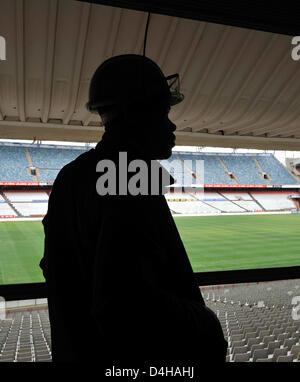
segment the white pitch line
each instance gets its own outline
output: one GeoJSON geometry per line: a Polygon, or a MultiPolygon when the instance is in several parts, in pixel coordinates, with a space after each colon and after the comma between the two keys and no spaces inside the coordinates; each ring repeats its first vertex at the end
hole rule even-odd
{"type": "Polygon", "coordinates": [[[27,217],[23,218],[1,218],[0,221],[40,221],[44,218],[42,217],[30,217],[26,218],[27,217]]]}

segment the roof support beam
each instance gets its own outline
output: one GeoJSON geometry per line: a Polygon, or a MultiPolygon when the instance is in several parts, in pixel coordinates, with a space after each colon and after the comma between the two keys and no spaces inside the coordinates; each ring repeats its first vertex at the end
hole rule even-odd
{"type": "Polygon", "coordinates": [[[16,53],[17,61],[16,59],[17,71],[17,92],[18,108],[20,120],[24,122],[26,120],[25,111],[25,91],[24,68],[25,64],[24,55],[24,5],[23,0],[15,0],[16,17],[15,21],[16,35],[16,53]]]}
{"type": "MultiPolygon", "coordinates": [[[[112,26],[110,32],[110,36],[108,40],[107,40],[105,52],[105,59],[106,59],[114,55],[114,50],[119,32],[120,22],[121,24],[121,18],[123,13],[123,9],[115,9],[113,15],[112,26]]],[[[93,118],[93,114],[89,112],[83,120],[83,126],[88,126],[91,121],[93,118]]],[[[101,64],[100,62],[99,65],[101,64]]]]}
{"type": "Polygon", "coordinates": [[[179,131],[175,132],[176,138],[176,145],[192,146],[213,147],[245,148],[265,150],[285,150],[296,151],[300,150],[300,139],[290,138],[273,138],[261,137],[230,135],[232,136],[213,134],[201,133],[185,132],[179,131]]]}
{"type": "Polygon", "coordinates": [[[84,53],[88,31],[89,22],[90,18],[90,14],[91,4],[83,4],[81,16],[81,20],[77,38],[77,46],[75,58],[74,62],[72,80],[70,101],[69,102],[68,109],[63,118],[63,123],[68,124],[74,112],[76,104],[80,82],[81,71],[83,62],[85,58],[85,54],[84,53]]]}
{"type": "Polygon", "coordinates": [[[48,15],[47,45],[47,51],[45,59],[45,66],[44,89],[44,93],[42,113],[41,118],[45,124],[48,120],[49,114],[51,101],[52,85],[53,72],[54,64],[55,42],[56,36],[57,12],[58,11],[57,0],[53,0],[49,2],[48,15]]]}

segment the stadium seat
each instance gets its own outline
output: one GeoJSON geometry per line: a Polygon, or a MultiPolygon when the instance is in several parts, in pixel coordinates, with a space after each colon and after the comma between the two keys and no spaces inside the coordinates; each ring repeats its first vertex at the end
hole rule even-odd
{"type": "Polygon", "coordinates": [[[284,333],[284,329],[282,328],[277,328],[273,330],[273,335],[278,336],[280,334],[284,333]]]}
{"type": "Polygon", "coordinates": [[[289,351],[291,349],[293,345],[297,344],[297,342],[298,342],[296,338],[288,338],[290,339],[285,339],[284,342],[283,346],[288,348],[289,351]]]}
{"type": "Polygon", "coordinates": [[[265,329],[261,330],[258,329],[258,336],[262,341],[265,337],[269,336],[270,332],[270,330],[269,329],[265,329]]]}
{"type": "Polygon", "coordinates": [[[257,338],[257,334],[256,331],[254,331],[246,333],[245,337],[247,341],[252,338],[257,338]]]}
{"type": "Polygon", "coordinates": [[[284,342],[288,337],[289,339],[289,334],[287,333],[281,333],[283,334],[279,334],[277,338],[277,340],[281,342],[281,344],[282,346],[284,342]]]}
{"type": "Polygon", "coordinates": [[[268,343],[268,352],[269,354],[273,354],[275,349],[280,348],[280,342],[278,341],[272,341],[268,343]]]}
{"type": "Polygon", "coordinates": [[[252,345],[251,349],[250,353],[251,351],[251,356],[253,359],[254,353],[257,350],[263,350],[261,349],[268,350],[266,349],[264,344],[260,343],[261,344],[256,344],[252,345]]]}
{"type": "Polygon", "coordinates": [[[293,360],[293,356],[291,355],[287,355],[283,356],[279,356],[277,359],[277,362],[292,362],[293,360]]]}
{"type": "Polygon", "coordinates": [[[245,325],[243,329],[244,329],[244,333],[247,335],[249,333],[255,333],[255,335],[257,330],[254,328],[253,328],[252,324],[251,326],[247,326],[245,325]]]}
{"type": "Polygon", "coordinates": [[[244,330],[242,329],[234,329],[230,331],[231,336],[237,335],[244,334],[244,330]]]}
{"type": "Polygon", "coordinates": [[[248,350],[251,350],[252,346],[252,345],[256,344],[260,344],[261,342],[262,341],[258,338],[249,338],[247,342],[248,346],[248,350]]]}
{"type": "Polygon", "coordinates": [[[282,348],[278,349],[275,349],[274,352],[273,357],[276,362],[278,360],[276,359],[280,356],[284,356],[287,355],[288,349],[289,348],[282,348]]]}
{"type": "Polygon", "coordinates": [[[291,349],[291,354],[292,354],[294,359],[298,359],[300,355],[300,346],[299,344],[297,345],[293,345],[291,349]]]}
{"type": "Polygon", "coordinates": [[[263,359],[268,358],[268,350],[266,349],[257,349],[255,350],[254,350],[252,358],[253,358],[253,362],[254,362],[258,359],[263,359]]]}
{"type": "Polygon", "coordinates": [[[300,332],[296,332],[292,334],[292,338],[296,338],[299,343],[300,341],[300,332]]]}
{"type": "Polygon", "coordinates": [[[275,335],[268,335],[270,336],[265,336],[262,341],[265,345],[268,345],[268,343],[274,341],[276,339],[275,335]]]}
{"type": "Polygon", "coordinates": [[[232,347],[239,347],[247,345],[246,340],[244,339],[240,341],[235,341],[231,342],[232,347]]]}
{"type": "Polygon", "coordinates": [[[287,327],[285,330],[285,332],[291,335],[295,333],[297,331],[298,327],[296,326],[289,326],[291,327],[287,327]]]}
{"type": "Polygon", "coordinates": [[[250,353],[245,353],[241,354],[241,353],[239,354],[235,354],[234,357],[234,362],[248,362],[250,359],[250,353]]]}
{"type": "Polygon", "coordinates": [[[236,341],[240,341],[243,340],[244,336],[243,334],[239,334],[231,336],[231,340],[232,342],[236,341]]]}
{"type": "Polygon", "coordinates": [[[266,358],[262,359],[257,359],[256,362],[273,362],[273,359],[271,358],[266,358]]]}

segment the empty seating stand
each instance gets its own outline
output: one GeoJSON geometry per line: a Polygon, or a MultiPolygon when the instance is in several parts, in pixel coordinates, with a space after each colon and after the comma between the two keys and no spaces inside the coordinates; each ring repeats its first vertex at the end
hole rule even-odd
{"type": "MultiPolygon", "coordinates": [[[[211,308],[219,318],[228,346],[226,358],[226,362],[300,362],[300,320],[293,320],[292,315],[291,295],[287,293],[293,291],[294,296],[299,294],[300,280],[289,280],[291,281],[274,282],[229,286],[219,286],[201,287],[202,293],[207,306],[211,308]],[[257,303],[258,297],[266,303],[261,308],[257,303]]],[[[46,308],[40,308],[27,311],[12,311],[8,319],[0,322],[0,362],[38,362],[51,361],[51,342],[48,312],[46,308]]]]}
{"type": "Polygon", "coordinates": [[[0,362],[51,362],[51,347],[50,326],[47,308],[38,308],[21,311],[11,311],[7,316],[6,320],[0,320],[0,362]]]}
{"type": "Polygon", "coordinates": [[[226,338],[228,342],[228,351],[227,362],[299,362],[300,358],[300,320],[294,320],[292,317],[292,311],[291,296],[298,295],[300,286],[300,280],[291,280],[289,281],[247,284],[242,284],[233,286],[217,286],[205,287],[202,293],[207,305],[215,311],[220,321],[226,338]],[[259,305],[258,301],[264,301],[263,306],[259,305]]]}
{"type": "MultiPolygon", "coordinates": [[[[297,184],[298,182],[278,160],[271,154],[255,154],[229,153],[231,154],[183,152],[174,152],[170,158],[166,160],[159,161],[174,177],[178,183],[187,184],[199,183],[214,184],[231,184],[297,184]],[[261,175],[261,169],[271,177],[268,181],[261,175]],[[228,173],[234,174],[234,180],[228,173]]],[[[89,148],[77,146],[39,145],[17,144],[0,143],[0,158],[1,164],[0,175],[0,179],[6,181],[35,181],[36,179],[41,182],[53,182],[62,167],[75,159],[89,148]],[[39,170],[35,175],[31,175],[27,170],[30,165],[39,170]]]]}
{"type": "Polygon", "coordinates": [[[5,191],[4,193],[6,197],[20,216],[43,216],[47,213],[48,203],[49,197],[47,193],[42,191],[5,191]]]}

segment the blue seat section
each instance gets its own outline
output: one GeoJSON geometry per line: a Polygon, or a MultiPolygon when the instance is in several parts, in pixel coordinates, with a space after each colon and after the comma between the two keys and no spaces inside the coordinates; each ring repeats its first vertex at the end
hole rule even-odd
{"type": "Polygon", "coordinates": [[[269,155],[271,156],[256,156],[256,158],[261,166],[263,170],[263,171],[270,175],[270,182],[273,184],[298,184],[297,180],[289,173],[273,155],[269,155]]]}
{"type": "Polygon", "coordinates": [[[210,184],[234,184],[234,181],[228,177],[224,168],[220,162],[217,155],[213,155],[182,153],[174,153],[168,160],[165,160],[159,162],[168,170],[178,183],[187,184],[203,183],[210,184]],[[191,173],[191,172],[197,175],[195,178],[191,173]],[[202,165],[201,161],[204,161],[204,165],[202,165]]]}
{"type": "Polygon", "coordinates": [[[217,155],[202,155],[204,154],[197,156],[197,159],[202,160],[204,160],[204,183],[207,184],[233,184],[235,183],[233,179],[232,179],[228,176],[217,155]]]}
{"type": "Polygon", "coordinates": [[[272,154],[253,155],[245,154],[238,154],[198,153],[176,152],[167,160],[161,160],[160,163],[168,170],[178,183],[185,184],[201,183],[210,184],[235,184],[234,180],[228,176],[224,167],[221,162],[222,160],[229,172],[234,174],[239,184],[269,184],[266,180],[261,177],[260,173],[260,169],[254,159],[256,158],[265,172],[271,175],[270,184],[296,184],[298,183],[294,178],[277,160],[272,154]],[[191,172],[195,173],[198,178],[196,179],[192,176],[191,172]],[[204,167],[199,163],[204,160],[204,167]],[[204,178],[202,173],[204,170],[204,178]]]}
{"type": "Polygon", "coordinates": [[[54,182],[54,181],[58,174],[59,170],[45,170],[41,169],[40,172],[41,173],[37,176],[39,181],[42,182],[54,182]]]}
{"type": "Polygon", "coordinates": [[[25,147],[18,147],[0,145],[0,181],[27,181],[32,182],[35,178],[27,173],[27,167],[30,165],[26,156],[26,152],[25,147]]]}
{"type": "Polygon", "coordinates": [[[32,147],[28,148],[34,166],[40,169],[40,175],[38,175],[38,180],[42,182],[45,181],[51,182],[54,181],[60,169],[68,163],[75,159],[85,151],[84,149],[80,150],[79,149],[59,148],[52,148],[32,147]]]}
{"type": "MultiPolygon", "coordinates": [[[[230,172],[234,174],[239,184],[268,184],[268,182],[260,176],[260,170],[254,158],[256,158],[264,172],[269,173],[271,184],[299,184],[294,178],[272,154],[231,154],[174,152],[170,158],[159,161],[171,174],[175,179],[177,183],[190,185],[195,183],[216,184],[235,184],[235,181],[228,176],[224,167],[223,162],[230,172]]],[[[26,146],[30,154],[32,160],[33,166],[40,170],[40,175],[37,175],[38,181],[43,182],[53,182],[62,167],[75,159],[84,152],[87,148],[66,147],[52,146],[33,146],[17,144],[11,145],[0,144],[0,181],[34,181],[35,177],[28,174],[27,169],[29,163],[26,153],[26,146]]]]}
{"type": "Polygon", "coordinates": [[[268,184],[266,180],[261,177],[259,168],[253,158],[255,157],[241,154],[230,154],[228,155],[219,155],[219,156],[225,164],[228,169],[228,171],[233,173],[236,177],[239,184],[268,184]]]}

